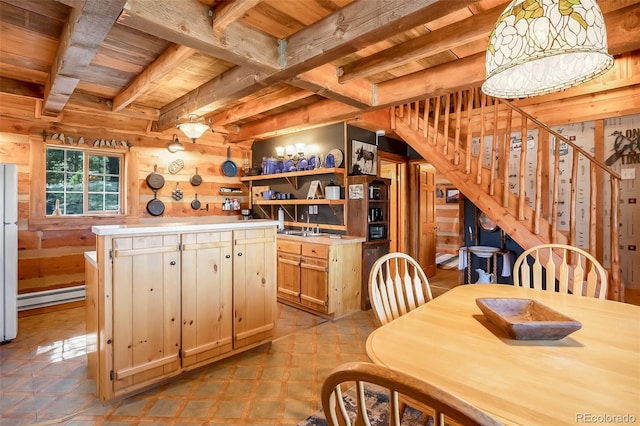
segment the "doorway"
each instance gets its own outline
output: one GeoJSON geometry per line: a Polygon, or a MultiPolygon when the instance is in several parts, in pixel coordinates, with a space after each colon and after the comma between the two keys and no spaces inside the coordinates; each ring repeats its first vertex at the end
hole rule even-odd
{"type": "Polygon", "coordinates": [[[389,251],[408,253],[408,231],[407,227],[408,219],[408,201],[407,168],[408,158],[403,156],[380,152],[379,171],[380,176],[391,180],[389,191],[389,200],[390,204],[389,209],[389,234],[390,242],[389,251]]]}

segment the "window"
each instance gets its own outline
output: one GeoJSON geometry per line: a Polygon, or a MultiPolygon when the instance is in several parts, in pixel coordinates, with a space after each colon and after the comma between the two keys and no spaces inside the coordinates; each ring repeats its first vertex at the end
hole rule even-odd
{"type": "Polygon", "coordinates": [[[122,196],[121,187],[122,155],[106,155],[99,153],[74,149],[47,147],[46,152],[46,215],[58,214],[65,215],[116,214],[121,213],[122,196]]]}

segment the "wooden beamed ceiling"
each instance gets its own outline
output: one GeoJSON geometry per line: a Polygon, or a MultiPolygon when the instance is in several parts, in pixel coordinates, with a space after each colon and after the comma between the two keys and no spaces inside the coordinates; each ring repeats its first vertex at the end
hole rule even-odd
{"type": "MultiPolygon", "coordinates": [[[[0,81],[2,93],[42,100],[42,112],[64,125],[66,111],[87,115],[88,126],[99,115],[119,123],[125,117],[134,118],[124,131],[155,133],[171,132],[176,123],[193,113],[211,119],[215,130],[233,141],[262,138],[332,122],[353,119],[386,107],[478,85],[484,80],[484,53],[491,28],[509,0],[334,0],[330,2],[318,0],[193,0],[171,1],[147,0],[93,0],[60,2],[53,0],[0,0],[3,42],[0,46],[0,81]]],[[[640,0],[599,0],[607,25],[610,54],[635,56],[640,47],[640,0]]]]}

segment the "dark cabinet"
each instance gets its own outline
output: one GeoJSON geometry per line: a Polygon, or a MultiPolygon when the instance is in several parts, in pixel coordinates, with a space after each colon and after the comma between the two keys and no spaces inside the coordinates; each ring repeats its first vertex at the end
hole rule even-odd
{"type": "Polygon", "coordinates": [[[367,241],[363,242],[362,266],[361,309],[370,309],[368,287],[369,273],[376,260],[383,255],[388,253],[390,244],[389,235],[389,220],[390,206],[389,195],[390,179],[373,176],[361,175],[348,177],[347,195],[348,199],[347,230],[348,235],[365,237],[367,241]]]}

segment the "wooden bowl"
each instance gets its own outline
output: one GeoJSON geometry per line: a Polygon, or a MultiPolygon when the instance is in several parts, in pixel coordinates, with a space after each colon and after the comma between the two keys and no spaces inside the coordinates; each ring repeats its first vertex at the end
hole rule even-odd
{"type": "Polygon", "coordinates": [[[532,299],[516,298],[477,298],[476,303],[487,319],[497,326],[510,337],[517,340],[559,340],[582,328],[582,324],[532,299]]]}

